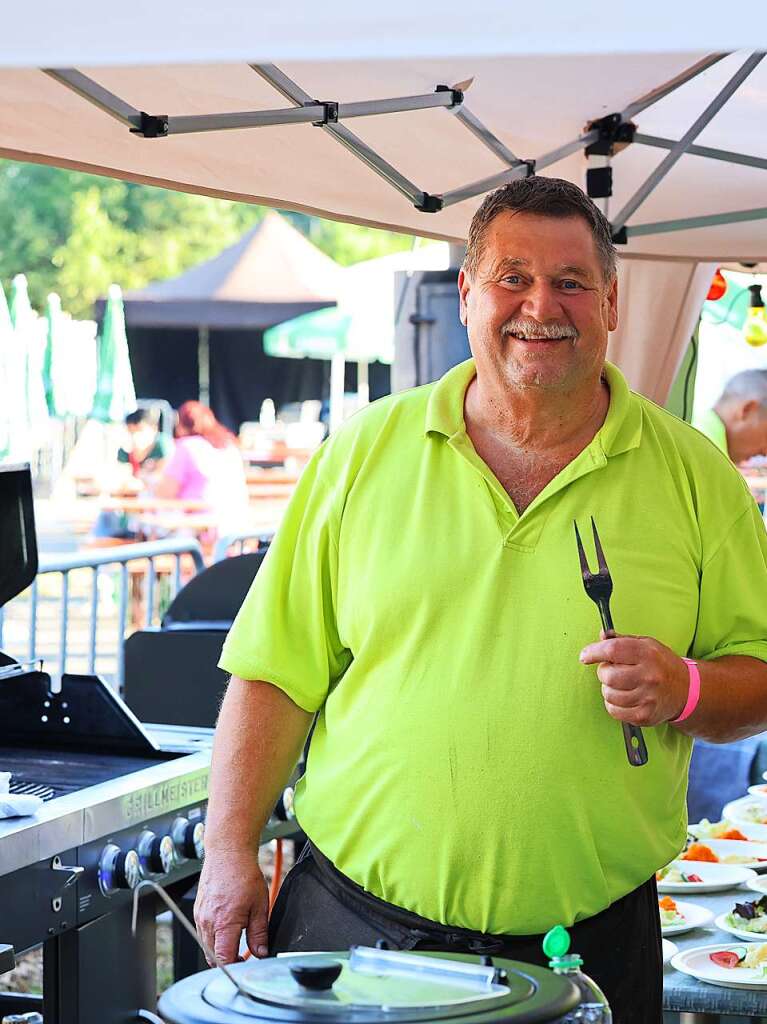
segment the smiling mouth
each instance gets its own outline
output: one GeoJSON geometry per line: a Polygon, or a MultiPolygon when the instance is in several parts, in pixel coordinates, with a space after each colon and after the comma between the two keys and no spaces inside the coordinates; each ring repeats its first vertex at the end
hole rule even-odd
{"type": "Polygon", "coordinates": [[[512,332],[507,332],[507,335],[512,337],[516,340],[525,342],[546,343],[569,341],[575,341],[573,336],[554,337],[539,335],[534,335],[512,332]]]}

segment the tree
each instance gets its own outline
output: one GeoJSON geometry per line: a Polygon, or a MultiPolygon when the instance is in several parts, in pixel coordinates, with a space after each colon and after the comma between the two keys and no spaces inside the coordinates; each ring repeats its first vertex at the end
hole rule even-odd
{"type": "MultiPolygon", "coordinates": [[[[143,287],[152,281],[174,276],[218,253],[260,220],[266,212],[262,207],[161,189],[46,166],[0,161],[0,280],[7,284],[16,273],[26,273],[33,305],[41,310],[49,291],[58,291],[65,309],[76,317],[91,317],[94,302],[114,281],[126,289],[143,287]]],[[[290,213],[285,215],[324,252],[344,265],[410,247],[412,239],[407,236],[290,213]]]]}

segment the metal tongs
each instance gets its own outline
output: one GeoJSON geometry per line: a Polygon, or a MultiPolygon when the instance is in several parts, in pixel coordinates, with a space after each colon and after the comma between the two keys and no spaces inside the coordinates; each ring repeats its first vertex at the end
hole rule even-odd
{"type": "MultiPolygon", "coordinates": [[[[609,603],[613,588],[613,582],[610,575],[594,519],[591,517],[592,530],[599,569],[597,573],[591,573],[576,521],[574,525],[584,588],[589,598],[597,605],[606,637],[612,637],[616,635],[610,609],[609,603]]],[[[646,764],[648,760],[647,749],[641,728],[626,722],[621,722],[628,762],[635,767],[646,764]]]]}

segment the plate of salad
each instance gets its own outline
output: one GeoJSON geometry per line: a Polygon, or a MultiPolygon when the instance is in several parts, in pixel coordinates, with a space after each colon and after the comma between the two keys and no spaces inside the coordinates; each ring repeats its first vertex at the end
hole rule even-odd
{"type": "Polygon", "coordinates": [[[737,825],[744,824],[749,825],[754,824],[767,825],[767,800],[748,795],[725,804],[722,813],[722,817],[732,821],[737,825]]]}
{"type": "Polygon", "coordinates": [[[767,942],[751,943],[716,944],[690,948],[676,954],[671,961],[672,967],[705,983],[725,987],[749,989],[767,990],[767,942]]]}
{"type": "Polygon", "coordinates": [[[695,838],[705,841],[711,839],[742,841],[753,841],[767,844],[767,824],[752,824],[738,823],[726,819],[716,822],[712,822],[704,818],[699,822],[688,826],[688,833],[695,838]]]}
{"type": "Polygon", "coordinates": [[[736,902],[730,911],[717,917],[715,921],[716,926],[740,939],[753,940],[767,940],[767,893],[758,899],[736,902]]]}
{"type": "Polygon", "coordinates": [[[684,861],[677,859],[656,873],[658,891],[662,893],[671,893],[688,894],[724,891],[755,879],[757,875],[755,871],[740,865],[684,861]]]}
{"type": "Polygon", "coordinates": [[[767,844],[748,841],[744,841],[717,839],[708,839],[704,841],[698,840],[690,842],[684,852],[679,856],[678,860],[701,862],[731,864],[739,864],[759,871],[767,870],[767,844]]]}
{"type": "Polygon", "coordinates": [[[702,927],[708,925],[714,916],[707,908],[691,903],[674,900],[670,895],[665,895],[659,901],[659,911],[663,936],[681,934],[697,927],[702,927]]]}

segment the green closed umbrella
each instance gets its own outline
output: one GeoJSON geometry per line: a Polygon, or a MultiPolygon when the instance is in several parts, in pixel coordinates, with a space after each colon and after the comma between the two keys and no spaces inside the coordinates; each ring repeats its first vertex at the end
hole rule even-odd
{"type": "Polygon", "coordinates": [[[19,429],[25,433],[19,438],[19,444],[22,449],[38,446],[43,442],[49,419],[43,380],[43,365],[45,340],[42,322],[30,304],[26,275],[20,274],[13,277],[9,312],[13,330],[11,386],[18,389],[14,399],[16,406],[14,430],[19,429]]]}
{"type": "Polygon", "coordinates": [[[96,392],[91,417],[104,422],[122,422],[128,413],[136,410],[136,399],[129,356],[121,289],[116,284],[109,287],[101,333],[98,339],[98,368],[96,392]]]}
{"type": "Polygon", "coordinates": [[[13,409],[11,403],[14,393],[12,377],[12,358],[13,330],[8,306],[4,290],[0,283],[0,378],[4,383],[5,398],[0,404],[0,460],[8,458],[11,448],[11,436],[13,416],[13,409]]]}

